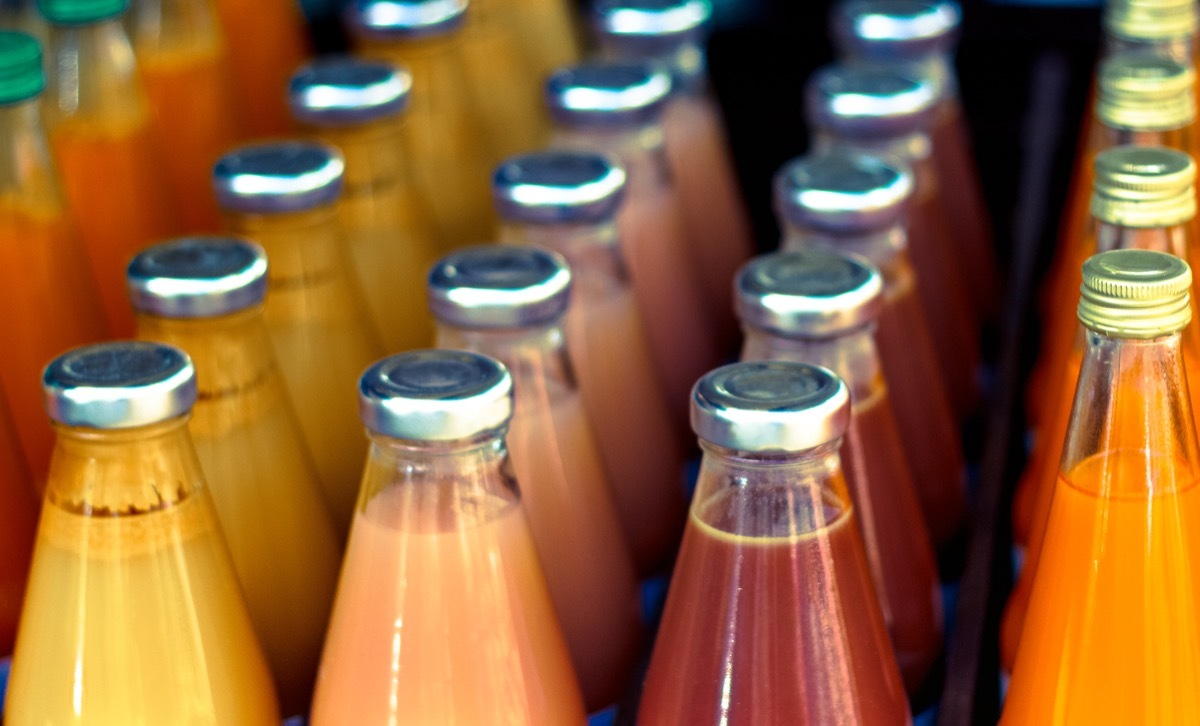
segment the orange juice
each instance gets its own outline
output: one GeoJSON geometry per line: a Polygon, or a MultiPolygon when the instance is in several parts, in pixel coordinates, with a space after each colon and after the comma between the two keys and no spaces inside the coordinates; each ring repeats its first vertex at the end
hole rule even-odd
{"type": "Polygon", "coordinates": [[[580,39],[573,15],[573,5],[567,0],[500,0],[508,15],[519,38],[519,45],[528,58],[532,77],[539,80],[548,77],[554,70],[580,60],[580,39]]]}
{"type": "Polygon", "coordinates": [[[309,41],[300,7],[295,0],[215,0],[215,5],[229,50],[232,75],[241,110],[253,135],[263,137],[285,134],[292,128],[285,92],[290,76],[309,54],[309,41]]]}

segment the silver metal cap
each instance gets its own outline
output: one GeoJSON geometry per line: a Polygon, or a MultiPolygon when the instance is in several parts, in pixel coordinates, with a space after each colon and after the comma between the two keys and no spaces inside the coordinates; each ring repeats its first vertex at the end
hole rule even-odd
{"type": "Polygon", "coordinates": [[[831,442],[841,437],[848,427],[851,415],[849,390],[841,378],[825,368],[800,362],[741,362],[717,369],[702,377],[692,391],[691,419],[693,430],[699,438],[725,448],[751,452],[799,452],[831,442]]]}
{"type": "Polygon", "coordinates": [[[99,429],[124,429],[159,423],[188,413],[196,401],[197,393],[194,367],[188,355],[181,350],[165,344],[136,341],[117,341],[74,349],[55,359],[43,372],[43,390],[46,409],[51,419],[63,425],[99,429]]]}
{"type": "Polygon", "coordinates": [[[240,238],[216,236],[183,238],[151,247],[138,254],[127,267],[127,283],[132,305],[136,311],[166,318],[206,318],[230,314],[259,304],[264,300],[267,289],[267,258],[264,250],[256,244],[240,238]]]}
{"type": "Polygon", "coordinates": [[[950,50],[957,39],[957,33],[961,20],[961,10],[956,3],[946,1],[914,0],[849,0],[839,4],[831,14],[832,35],[841,52],[855,57],[882,61],[901,60],[910,61],[950,50]]]}
{"type": "Polygon", "coordinates": [[[384,359],[371,366],[360,379],[360,416],[365,426],[373,432],[393,438],[417,441],[450,441],[470,438],[488,432],[500,433],[507,428],[512,414],[512,380],[506,367],[497,360],[472,352],[447,350],[423,350],[396,355],[384,359]]]}
{"type": "Polygon", "coordinates": [[[447,34],[457,30],[462,26],[469,4],[468,0],[351,0],[345,12],[346,26],[354,36],[382,39],[414,38],[447,34]]]}
{"type": "Polygon", "coordinates": [[[556,123],[577,127],[635,127],[658,121],[671,91],[672,84],[671,75],[666,66],[658,62],[647,60],[632,62],[588,63],[560,69],[551,76],[545,87],[545,96],[552,116],[556,123]]]}
{"type": "Polygon", "coordinates": [[[765,330],[787,337],[830,337],[875,321],[882,308],[883,279],[879,270],[865,259],[844,253],[812,250],[771,254],[755,258],[741,268],[737,276],[735,304],[739,318],[748,327],[765,330]]]}
{"type": "Polygon", "coordinates": [[[215,166],[213,180],[218,203],[226,210],[245,213],[283,213],[304,211],[335,202],[341,192],[345,165],[341,152],[332,146],[309,141],[281,141],[245,146],[223,156],[215,166]]]}
{"type": "Polygon", "coordinates": [[[907,135],[926,128],[939,97],[938,87],[931,79],[913,77],[889,70],[854,66],[832,65],[816,71],[807,85],[806,106],[810,121],[816,127],[842,137],[859,138],[907,135]]]}
{"type": "Polygon", "coordinates": [[[441,323],[468,328],[513,328],[549,324],[559,319],[567,311],[572,280],[567,261],[556,253],[536,247],[495,245],[469,248],[443,257],[429,272],[427,285],[429,304],[433,314],[441,323]]]}
{"type": "Polygon", "coordinates": [[[790,161],[777,172],[774,181],[774,199],[777,212],[783,220],[795,225],[835,231],[860,232],[888,227],[898,223],[914,191],[914,178],[910,169],[900,161],[852,151],[833,150],[819,154],[806,156],[790,161]]]}
{"type": "Polygon", "coordinates": [[[641,40],[668,41],[672,43],[693,39],[702,33],[711,19],[712,7],[709,0],[598,0],[593,7],[593,18],[596,29],[605,39],[637,41],[641,40]]]}
{"type": "Polygon", "coordinates": [[[408,70],[386,62],[343,56],[317,60],[302,67],[292,76],[289,86],[289,101],[292,114],[298,121],[317,126],[339,126],[360,124],[399,115],[407,107],[412,84],[412,77],[408,70]]]}
{"type": "Polygon", "coordinates": [[[623,201],[626,182],[626,171],[614,157],[600,153],[577,151],[547,151],[513,157],[500,164],[493,176],[492,191],[495,208],[502,219],[533,224],[601,223],[614,217],[623,201]]]}

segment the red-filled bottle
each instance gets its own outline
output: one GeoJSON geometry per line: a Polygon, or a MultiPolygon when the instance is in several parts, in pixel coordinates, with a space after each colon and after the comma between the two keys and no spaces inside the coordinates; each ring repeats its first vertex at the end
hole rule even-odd
{"type": "Polygon", "coordinates": [[[21,610],[37,524],[37,509],[33,494],[33,483],[24,464],[6,404],[0,398],[0,658],[11,654],[21,610]]]}

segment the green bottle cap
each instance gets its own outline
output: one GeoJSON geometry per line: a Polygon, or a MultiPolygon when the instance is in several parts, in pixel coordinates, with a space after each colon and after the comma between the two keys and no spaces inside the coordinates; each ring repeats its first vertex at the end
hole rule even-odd
{"type": "Polygon", "coordinates": [[[16,31],[2,30],[0,34],[0,104],[8,104],[21,102],[37,96],[44,89],[45,79],[42,64],[42,50],[37,40],[28,34],[16,31]]]}
{"type": "Polygon", "coordinates": [[[37,0],[38,8],[48,21],[55,24],[84,24],[96,22],[117,16],[126,11],[130,4],[130,0],[37,0]]]}

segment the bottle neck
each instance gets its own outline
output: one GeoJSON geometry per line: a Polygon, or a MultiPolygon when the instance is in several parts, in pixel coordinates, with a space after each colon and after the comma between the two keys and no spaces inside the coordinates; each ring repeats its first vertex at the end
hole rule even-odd
{"type": "Polygon", "coordinates": [[[61,205],[61,196],[48,143],[42,123],[40,99],[36,97],[19,103],[0,106],[0,197],[14,199],[22,206],[49,206],[56,211],[61,205]]]}
{"type": "Polygon", "coordinates": [[[149,109],[138,79],[134,52],[121,21],[115,18],[89,25],[50,27],[45,100],[47,123],[52,128],[69,119],[81,118],[100,127],[91,131],[118,131],[144,123],[149,109]]]}
{"type": "Polygon", "coordinates": [[[636,48],[628,41],[601,38],[601,52],[605,57],[615,60],[652,60],[663,64],[670,70],[672,77],[672,95],[691,97],[701,97],[707,93],[707,55],[698,38],[694,38],[675,42],[653,41],[638,42],[636,48]]]}
{"type": "Polygon", "coordinates": [[[197,408],[212,403],[253,395],[265,386],[277,373],[273,351],[262,313],[262,305],[231,314],[212,318],[170,318],[138,313],[137,318],[137,332],[140,339],[170,344],[187,352],[195,365],[199,401],[197,408]]]}
{"type": "Polygon", "coordinates": [[[1118,146],[1127,145],[1146,147],[1159,147],[1175,149],[1191,153],[1192,147],[1192,136],[1190,124],[1181,128],[1152,130],[1120,128],[1105,125],[1100,119],[1095,119],[1090,142],[1093,153],[1118,146]]]}
{"type": "Polygon", "coordinates": [[[1100,59],[1105,60],[1122,53],[1129,52],[1144,52],[1174,60],[1188,67],[1193,65],[1196,37],[1189,35],[1151,41],[1135,40],[1121,38],[1105,33],[1100,59]]]}
{"type": "Polygon", "coordinates": [[[797,225],[784,221],[784,236],[781,246],[782,251],[795,251],[815,249],[854,253],[865,258],[879,268],[889,292],[898,286],[910,282],[914,275],[909,257],[907,233],[902,223],[890,227],[858,233],[848,232],[835,232],[797,225]]]}
{"type": "Polygon", "coordinates": [[[547,400],[555,400],[576,390],[577,381],[565,344],[565,337],[560,320],[552,324],[525,328],[487,329],[458,327],[439,322],[437,326],[436,347],[474,351],[498,359],[509,369],[514,381],[515,404],[519,412],[529,406],[544,405],[547,400]]]}
{"type": "Polygon", "coordinates": [[[532,224],[516,222],[502,222],[499,235],[501,242],[508,244],[531,245],[550,249],[564,256],[571,267],[575,283],[586,292],[598,285],[627,287],[630,283],[626,265],[619,243],[619,234],[615,220],[609,220],[601,224],[532,224]]]}
{"type": "Polygon", "coordinates": [[[404,157],[403,122],[402,117],[393,117],[372,122],[346,127],[311,127],[307,130],[317,138],[340,149],[345,157],[345,176],[341,197],[343,201],[364,198],[377,198],[397,193],[410,185],[411,179],[404,157]]]}
{"type": "Polygon", "coordinates": [[[1102,220],[1095,220],[1096,253],[1122,249],[1140,249],[1157,251],[1171,254],[1189,261],[1192,243],[1187,223],[1161,227],[1129,227],[1102,220]]]}
{"type": "Polygon", "coordinates": [[[138,0],[134,5],[130,26],[140,62],[145,63],[148,58],[171,55],[181,56],[186,55],[214,54],[220,51],[222,44],[221,32],[215,18],[215,14],[209,0],[138,0]]]}
{"type": "Polygon", "coordinates": [[[884,381],[874,337],[874,323],[829,337],[809,337],[787,336],[777,332],[744,325],[745,338],[741,357],[742,361],[792,361],[822,366],[835,372],[847,383],[855,407],[866,403],[884,390],[884,381]]]}
{"type": "Polygon", "coordinates": [[[628,181],[627,196],[635,195],[654,185],[664,183],[670,179],[664,144],[665,137],[661,123],[652,123],[640,127],[604,128],[556,125],[551,147],[561,149],[593,151],[597,149],[615,155],[626,169],[628,181]]]}
{"type": "Polygon", "coordinates": [[[250,238],[263,247],[270,261],[269,272],[269,284],[272,294],[316,286],[339,275],[344,267],[343,231],[337,220],[337,207],[331,204],[304,212],[269,214],[227,213],[226,225],[231,232],[250,238]]]}
{"type": "Polygon", "coordinates": [[[867,152],[896,158],[913,165],[930,158],[932,153],[932,142],[927,132],[922,130],[910,133],[890,136],[854,137],[843,137],[827,129],[815,129],[813,139],[813,150],[817,153],[844,149],[867,152]]]}
{"type": "Polygon", "coordinates": [[[855,64],[871,68],[900,72],[918,78],[926,79],[934,84],[938,100],[955,99],[959,96],[957,78],[949,51],[939,51],[907,59],[900,58],[883,61],[862,57],[854,57],[855,64]]]}

